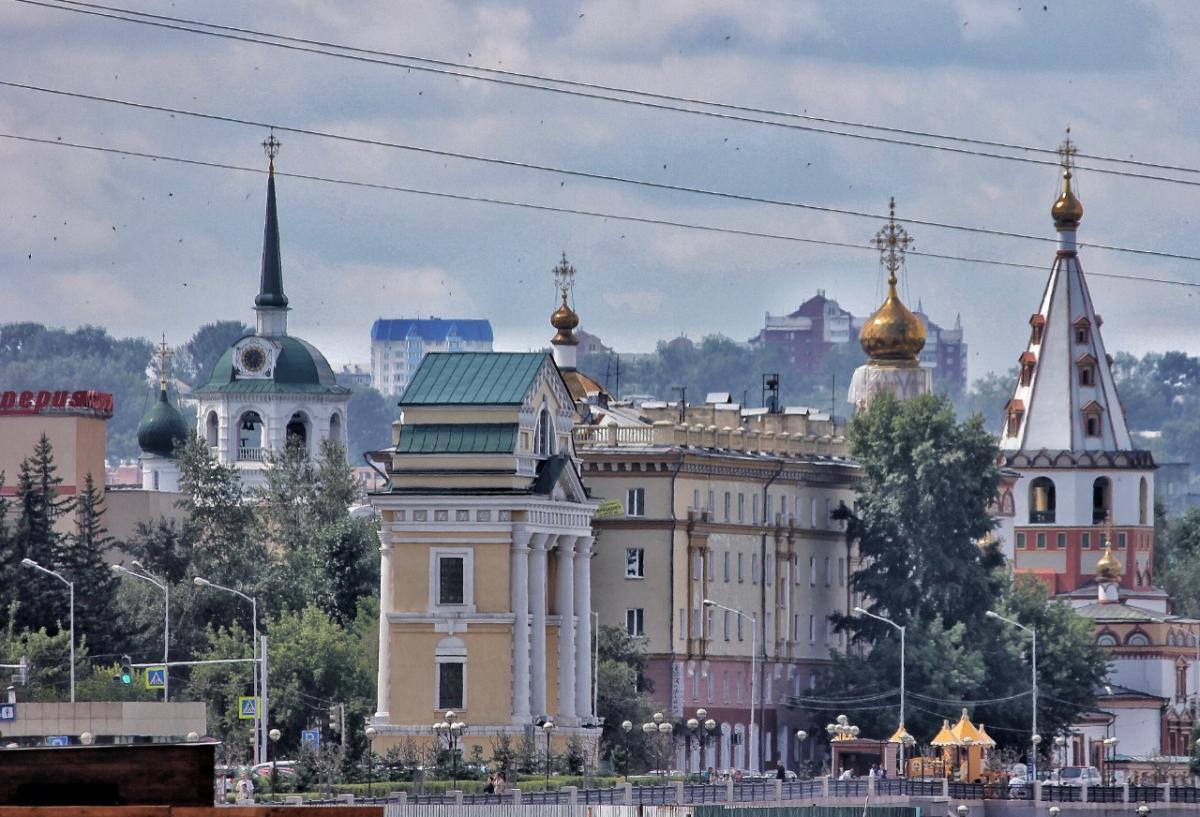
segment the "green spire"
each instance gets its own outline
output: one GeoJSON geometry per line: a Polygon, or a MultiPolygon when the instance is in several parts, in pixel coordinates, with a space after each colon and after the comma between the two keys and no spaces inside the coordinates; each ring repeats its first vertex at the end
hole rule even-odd
{"type": "Polygon", "coordinates": [[[275,188],[273,160],[278,151],[279,143],[272,134],[263,144],[270,159],[265,222],[260,291],[255,300],[255,307],[267,307],[286,308],[289,300],[283,291],[281,258],[275,188]]]}

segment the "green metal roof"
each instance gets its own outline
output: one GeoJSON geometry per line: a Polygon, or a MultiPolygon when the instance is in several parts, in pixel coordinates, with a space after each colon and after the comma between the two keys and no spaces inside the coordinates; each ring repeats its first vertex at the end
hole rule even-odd
{"type": "Polygon", "coordinates": [[[400,440],[395,450],[398,454],[454,454],[477,453],[512,453],[516,447],[517,424],[434,424],[401,426],[400,440]]]}
{"type": "Polygon", "coordinates": [[[290,393],[349,394],[349,389],[337,384],[334,372],[322,353],[311,344],[294,336],[271,336],[266,338],[281,347],[275,363],[272,380],[243,379],[236,379],[233,363],[233,346],[226,350],[214,367],[208,383],[195,390],[195,394],[234,393],[264,393],[283,392],[290,393]]]}
{"type": "Polygon", "coordinates": [[[462,352],[435,352],[427,354],[399,401],[400,406],[435,405],[507,405],[520,404],[529,390],[538,370],[548,357],[547,353],[462,352]]]}

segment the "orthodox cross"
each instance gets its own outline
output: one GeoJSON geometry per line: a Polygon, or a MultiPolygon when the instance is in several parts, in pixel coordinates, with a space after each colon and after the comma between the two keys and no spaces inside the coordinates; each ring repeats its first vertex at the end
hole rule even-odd
{"type": "Polygon", "coordinates": [[[906,250],[913,246],[915,242],[904,229],[895,221],[895,201],[893,196],[889,202],[889,221],[875,236],[870,243],[879,250],[881,255],[880,262],[889,272],[888,286],[895,286],[897,282],[896,273],[903,264],[906,250]]]}
{"type": "Polygon", "coordinates": [[[564,251],[561,260],[553,270],[554,277],[556,286],[561,290],[564,304],[566,303],[569,291],[573,288],[573,284],[576,271],[574,267],[570,265],[564,251]]]}
{"type": "Polygon", "coordinates": [[[1061,165],[1068,174],[1074,165],[1074,158],[1078,152],[1077,145],[1070,139],[1070,127],[1066,127],[1066,135],[1064,140],[1056,150],[1060,156],[1061,165]]]}
{"type": "Polygon", "coordinates": [[[269,160],[270,167],[273,171],[273,160],[278,154],[282,143],[275,137],[272,130],[269,134],[268,138],[261,143],[269,160]]]}
{"type": "Polygon", "coordinates": [[[164,333],[158,350],[160,362],[160,388],[165,391],[167,389],[169,376],[169,367],[168,358],[173,354],[170,350],[166,343],[164,333]]]}

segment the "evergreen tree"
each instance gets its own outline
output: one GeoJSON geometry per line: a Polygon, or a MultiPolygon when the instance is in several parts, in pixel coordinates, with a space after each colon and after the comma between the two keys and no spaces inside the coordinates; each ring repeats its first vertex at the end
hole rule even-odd
{"type": "Polygon", "coordinates": [[[56,562],[62,573],[76,585],[75,609],[77,638],[86,640],[93,652],[109,654],[115,651],[118,641],[116,600],[117,578],[103,557],[115,542],[102,522],[105,511],[102,493],[89,472],[75,503],[76,531],[60,539],[56,562]]]}
{"type": "Polygon", "coordinates": [[[18,574],[19,569],[31,574],[30,569],[19,566],[22,559],[30,559],[47,569],[53,569],[61,550],[62,534],[55,528],[59,519],[72,510],[73,504],[70,499],[60,498],[58,489],[63,480],[57,473],[51,444],[44,432],[31,455],[21,462],[16,494],[17,518],[11,552],[14,569],[8,577],[11,581],[9,598],[17,600],[16,621],[19,628],[28,629],[47,627],[53,634],[61,624],[65,629],[69,617],[67,588],[64,584],[45,574],[37,576],[18,574]]]}

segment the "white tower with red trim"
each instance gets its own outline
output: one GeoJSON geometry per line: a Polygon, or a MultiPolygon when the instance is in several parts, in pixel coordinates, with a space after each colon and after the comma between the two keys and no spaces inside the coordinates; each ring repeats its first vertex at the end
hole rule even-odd
{"type": "Polygon", "coordinates": [[[1018,381],[1008,406],[1000,443],[1004,466],[1020,476],[1007,483],[1000,496],[1001,528],[1005,549],[1017,571],[1039,574],[1055,593],[1065,593],[1093,583],[1109,535],[1114,537],[1112,553],[1124,565],[1122,586],[1129,591],[1151,591],[1153,530],[1153,458],[1148,451],[1134,449],[1100,331],[1102,322],[1095,309],[1078,256],[1075,236],[1084,211],[1072,188],[1073,146],[1069,134],[1062,146],[1063,188],[1051,211],[1060,242],[1037,312],[1030,319],[1031,332],[1026,351],[1020,356],[1018,381]],[[1111,513],[1111,535],[1104,526],[1111,513]]]}

